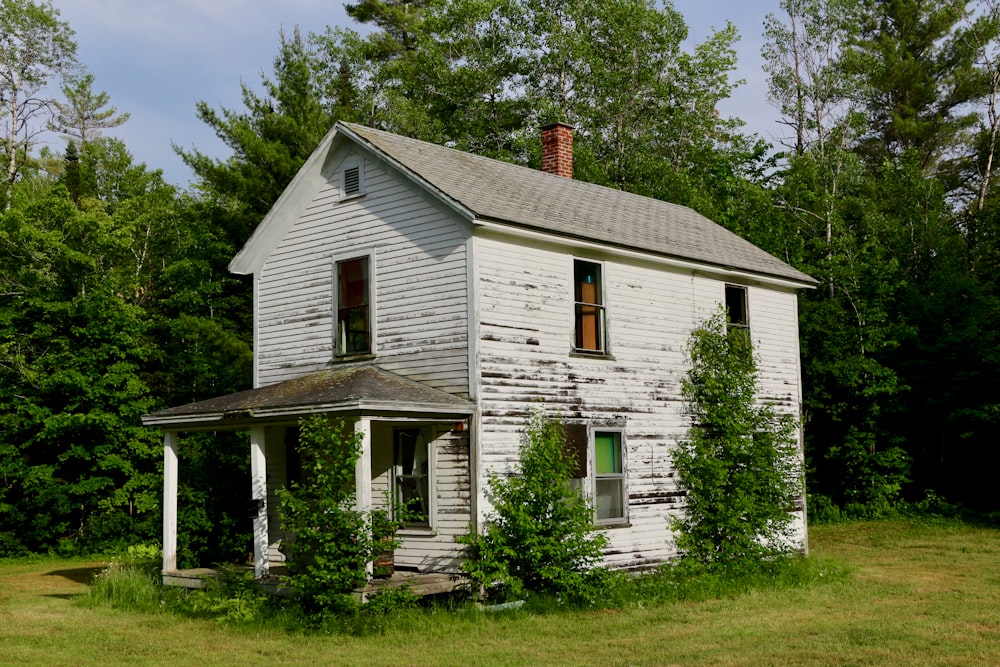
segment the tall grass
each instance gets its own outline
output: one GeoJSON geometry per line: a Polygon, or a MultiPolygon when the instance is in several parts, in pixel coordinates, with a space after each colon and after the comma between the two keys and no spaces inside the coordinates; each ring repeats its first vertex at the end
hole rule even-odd
{"type": "MultiPolygon", "coordinates": [[[[170,613],[184,618],[216,621],[230,627],[275,632],[362,636],[415,631],[429,623],[465,623],[470,616],[482,615],[480,608],[466,593],[419,600],[405,589],[385,590],[366,605],[347,605],[320,613],[307,613],[293,600],[264,593],[255,586],[251,575],[235,570],[222,570],[221,577],[209,581],[204,589],[192,590],[161,587],[155,566],[115,562],[98,575],[84,599],[85,604],[146,613],[170,613]]],[[[582,610],[628,610],[686,602],[732,598],[752,592],[808,587],[845,578],[847,570],[824,559],[785,558],[742,570],[714,570],[669,566],[638,574],[605,571],[602,583],[603,594],[599,601],[571,603],[554,595],[530,595],[523,606],[502,612],[511,617],[576,613],[582,610]]]]}
{"type": "Polygon", "coordinates": [[[81,599],[83,603],[92,606],[105,605],[116,609],[143,612],[155,612],[161,610],[161,586],[158,572],[146,566],[114,562],[95,576],[93,583],[86,594],[81,599]]]}

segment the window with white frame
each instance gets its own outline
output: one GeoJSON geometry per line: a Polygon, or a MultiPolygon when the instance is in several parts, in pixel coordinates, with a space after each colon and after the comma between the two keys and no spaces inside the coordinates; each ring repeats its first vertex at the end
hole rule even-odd
{"type": "Polygon", "coordinates": [[[606,431],[594,430],[592,436],[595,524],[623,522],[626,518],[625,482],[622,435],[621,431],[606,431]]]}
{"type": "Polygon", "coordinates": [[[335,351],[337,356],[348,356],[372,353],[372,310],[371,257],[367,255],[335,261],[336,284],[335,293],[336,298],[335,351]]]}
{"type": "Polygon", "coordinates": [[[602,267],[600,263],[577,259],[574,262],[574,351],[595,354],[606,354],[607,348],[605,325],[605,312],[602,277],[602,267]]]}
{"type": "Polygon", "coordinates": [[[407,510],[407,517],[403,524],[403,528],[429,528],[431,512],[430,497],[430,462],[427,441],[421,434],[420,429],[399,429],[394,432],[394,472],[393,481],[395,501],[407,510]]]}
{"type": "Polygon", "coordinates": [[[619,428],[589,427],[585,424],[565,424],[566,452],[574,462],[573,477],[573,486],[580,489],[592,499],[594,510],[594,523],[600,525],[627,523],[627,496],[625,450],[623,439],[623,431],[619,428]]]}

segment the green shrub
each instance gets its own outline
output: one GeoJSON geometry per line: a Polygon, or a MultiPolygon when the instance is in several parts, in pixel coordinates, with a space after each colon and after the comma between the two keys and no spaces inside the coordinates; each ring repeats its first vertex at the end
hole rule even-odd
{"type": "Polygon", "coordinates": [[[223,566],[218,569],[218,576],[206,579],[204,589],[171,589],[165,601],[165,607],[175,613],[188,617],[211,620],[228,625],[274,627],[273,619],[284,601],[264,591],[256,584],[252,571],[232,566],[223,566]]]}
{"type": "Polygon", "coordinates": [[[778,417],[770,407],[756,404],[757,374],[751,340],[746,329],[728,329],[724,312],[720,310],[694,331],[688,347],[692,365],[681,387],[692,421],[688,437],[678,448],[673,456],[680,486],[686,493],[686,513],[671,524],[679,533],[677,543],[683,558],[707,566],[736,567],[790,551],[793,498],[800,493],[800,470],[798,466],[795,419],[787,415],[778,417]]]}
{"type": "Polygon", "coordinates": [[[295,534],[285,545],[293,569],[286,582],[306,611],[310,613],[354,607],[350,593],[368,582],[367,567],[380,552],[396,548],[395,534],[402,516],[398,508],[359,513],[355,506],[355,465],[360,455],[361,434],[352,430],[350,423],[314,415],[301,419],[299,448],[303,481],[279,492],[283,525],[295,534]]]}
{"type": "Polygon", "coordinates": [[[808,494],[807,499],[807,514],[809,525],[816,525],[838,523],[845,520],[842,510],[829,496],[822,494],[808,494]]]}
{"type": "Polygon", "coordinates": [[[554,595],[575,600],[590,600],[599,595],[603,569],[593,567],[601,558],[607,537],[593,531],[593,511],[588,501],[570,485],[574,462],[565,451],[565,436],[560,420],[545,418],[536,410],[522,435],[518,470],[506,478],[492,477],[486,492],[494,507],[482,534],[474,533],[459,539],[468,546],[468,557],[463,566],[474,582],[483,587],[490,597],[501,599],[519,598],[529,593],[554,595]]]}

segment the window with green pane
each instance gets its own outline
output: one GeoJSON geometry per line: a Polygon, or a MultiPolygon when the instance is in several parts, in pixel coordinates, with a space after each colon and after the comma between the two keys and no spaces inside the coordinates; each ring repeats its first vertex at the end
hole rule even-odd
{"type": "Polygon", "coordinates": [[[595,431],[593,435],[595,496],[595,518],[598,523],[619,521],[625,519],[624,478],[622,441],[620,432],[602,431],[595,431]]]}
{"type": "Polygon", "coordinates": [[[338,356],[371,353],[369,261],[368,256],[336,262],[337,280],[337,335],[336,346],[338,356]]]}

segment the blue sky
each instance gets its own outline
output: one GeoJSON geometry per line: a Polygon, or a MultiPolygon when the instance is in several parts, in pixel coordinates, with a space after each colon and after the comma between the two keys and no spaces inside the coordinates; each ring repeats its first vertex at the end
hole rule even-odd
{"type": "MultiPolygon", "coordinates": [[[[76,33],[79,60],[95,75],[95,89],[107,91],[115,108],[131,113],[130,121],[110,133],[124,140],[138,161],[163,170],[168,181],[185,187],[192,176],[171,148],[171,142],[223,158],[227,150],[195,115],[195,102],[204,100],[214,107],[240,108],[240,79],[257,88],[262,70],[269,74],[277,50],[279,30],[299,26],[303,33],[323,31],[327,25],[350,25],[340,0],[53,0],[53,4],[76,33]]],[[[766,100],[766,82],[761,66],[760,52],[764,15],[777,11],[777,0],[675,0],[674,5],[686,17],[692,42],[702,42],[712,29],[732,20],[740,32],[738,77],[748,81],[721,111],[744,119],[751,129],[770,141],[778,130],[775,111],[766,100]]],[[[61,139],[50,137],[53,147],[61,150],[61,139]]]]}

